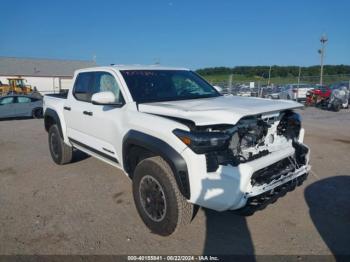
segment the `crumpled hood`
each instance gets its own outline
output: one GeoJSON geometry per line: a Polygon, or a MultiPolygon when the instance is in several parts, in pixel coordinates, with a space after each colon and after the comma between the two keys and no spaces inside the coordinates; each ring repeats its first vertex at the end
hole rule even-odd
{"type": "Polygon", "coordinates": [[[246,116],[279,111],[304,107],[301,104],[293,101],[281,100],[272,100],[259,98],[232,96],[219,96],[221,97],[175,101],[149,103],[139,104],[139,111],[141,112],[179,118],[190,120],[194,122],[198,126],[220,124],[236,124],[242,117],[246,116]]]}

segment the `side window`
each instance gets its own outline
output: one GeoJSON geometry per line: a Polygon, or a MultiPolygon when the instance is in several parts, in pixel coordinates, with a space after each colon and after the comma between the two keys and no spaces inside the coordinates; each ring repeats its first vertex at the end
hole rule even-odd
{"type": "Polygon", "coordinates": [[[94,74],[89,72],[85,72],[87,73],[79,73],[77,77],[74,85],[73,94],[77,100],[89,102],[91,101],[91,90],[93,78],[94,74]]]}
{"type": "Polygon", "coordinates": [[[6,97],[0,100],[0,104],[3,105],[10,104],[14,102],[14,98],[12,97],[6,97]]]}
{"type": "Polygon", "coordinates": [[[100,92],[110,91],[111,92],[115,95],[115,103],[124,102],[120,89],[120,88],[114,76],[109,73],[105,72],[95,72],[94,83],[93,85],[92,94],[100,92]]]}
{"type": "Polygon", "coordinates": [[[21,96],[17,97],[17,102],[20,103],[27,103],[31,102],[31,99],[27,97],[19,97],[21,96]]]}

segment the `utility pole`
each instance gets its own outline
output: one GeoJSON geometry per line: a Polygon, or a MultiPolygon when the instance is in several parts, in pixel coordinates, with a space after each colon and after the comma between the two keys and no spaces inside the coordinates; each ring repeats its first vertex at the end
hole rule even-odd
{"type": "Polygon", "coordinates": [[[270,86],[271,72],[272,67],[270,64],[269,71],[268,82],[268,86],[270,86]]]}
{"type": "Polygon", "coordinates": [[[321,58],[321,62],[320,77],[320,84],[322,87],[323,83],[323,69],[324,59],[325,47],[326,43],[328,40],[327,36],[325,35],[327,34],[323,34],[321,37],[320,41],[321,43],[321,49],[318,50],[319,53],[321,58]]]}
{"type": "Polygon", "coordinates": [[[233,74],[230,74],[229,76],[228,87],[230,94],[232,91],[233,78],[233,74]]]}
{"type": "Polygon", "coordinates": [[[298,101],[299,88],[300,84],[301,71],[301,67],[299,66],[298,80],[297,91],[296,101],[298,101]]]}

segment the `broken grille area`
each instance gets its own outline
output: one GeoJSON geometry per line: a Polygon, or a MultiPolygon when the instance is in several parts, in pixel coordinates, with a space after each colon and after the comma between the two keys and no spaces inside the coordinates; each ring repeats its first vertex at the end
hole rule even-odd
{"type": "Polygon", "coordinates": [[[253,186],[257,186],[270,183],[274,180],[278,179],[283,176],[289,174],[287,173],[295,171],[295,166],[296,166],[292,159],[288,158],[285,158],[275,163],[257,171],[253,173],[253,174],[251,178],[251,185],[253,186]]]}
{"type": "Polygon", "coordinates": [[[302,185],[303,183],[306,179],[308,175],[308,173],[306,173],[290,181],[275,188],[274,189],[256,196],[249,198],[248,199],[246,206],[240,209],[236,210],[234,210],[234,212],[241,215],[248,216],[254,214],[256,211],[264,209],[267,205],[272,203],[274,202],[279,198],[284,196],[287,192],[292,191],[298,186],[302,185]]]}

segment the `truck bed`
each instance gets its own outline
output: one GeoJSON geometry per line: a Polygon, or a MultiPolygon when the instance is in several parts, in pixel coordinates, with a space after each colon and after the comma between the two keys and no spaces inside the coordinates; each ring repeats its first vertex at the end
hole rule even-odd
{"type": "Polygon", "coordinates": [[[69,92],[60,92],[62,93],[47,94],[45,96],[55,97],[56,98],[67,99],[68,93],[69,92]]]}

